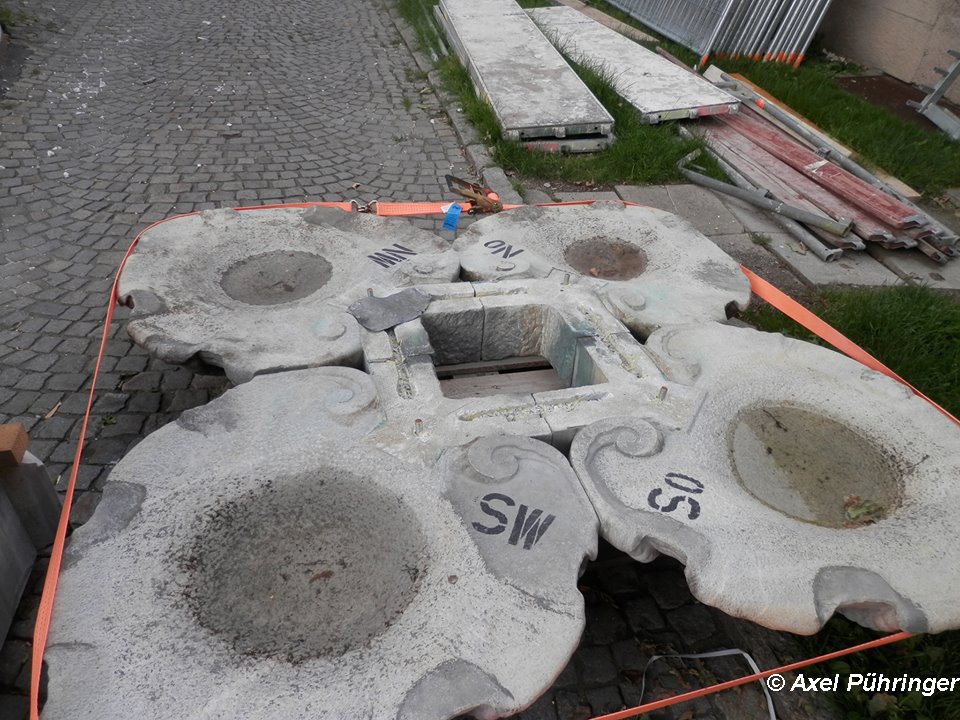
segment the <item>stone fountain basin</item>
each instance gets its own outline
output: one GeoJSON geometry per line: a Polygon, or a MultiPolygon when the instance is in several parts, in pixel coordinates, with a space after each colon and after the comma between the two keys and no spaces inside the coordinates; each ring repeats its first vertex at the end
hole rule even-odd
{"type": "Polygon", "coordinates": [[[361,361],[357,322],[345,308],[374,285],[394,289],[419,283],[448,282],[459,276],[458,258],[445,241],[402,220],[345,212],[332,208],[313,207],[260,210],[209,210],[161,223],[146,232],[126,264],[118,289],[119,298],[134,309],[127,329],[133,340],[161,359],[177,363],[197,363],[222,367],[233,382],[245,382],[258,373],[327,365],[358,366],[361,361]]]}
{"type": "Polygon", "coordinates": [[[115,468],[94,518],[75,533],[69,546],[46,657],[51,679],[43,719],[218,718],[360,717],[441,720],[470,712],[480,719],[511,715],[534,701],[566,665],[584,628],[583,600],[576,585],[582,564],[596,553],[597,519],[564,456],[548,445],[523,437],[492,436],[451,448],[429,469],[363,444],[370,431],[384,422],[372,380],[358,370],[322,367],[256,378],[147,437],[115,468]],[[111,692],[91,692],[104,677],[111,678],[111,692]]]}
{"type": "Polygon", "coordinates": [[[726,319],[734,308],[744,310],[750,302],[750,285],[736,262],[682,218],[654,208],[631,206],[618,202],[598,202],[588,205],[520,208],[480,219],[458,238],[453,247],[459,252],[464,279],[491,282],[523,278],[549,278],[557,284],[573,276],[597,294],[607,308],[634,333],[644,337],[663,325],[726,319]]]}
{"type": "Polygon", "coordinates": [[[779,335],[713,323],[660,330],[645,344],[669,377],[705,390],[704,401],[683,431],[667,428],[639,407],[635,412],[586,426],[575,438],[569,457],[600,517],[603,537],[639,560],[648,562],[660,552],[682,560],[694,596],[729,613],[777,629],[812,635],[837,611],[866,626],[885,631],[936,632],[960,626],[956,589],[960,576],[960,547],[954,542],[960,523],[952,509],[960,503],[960,441],[954,424],[908,388],[835,352],[779,335]]]}

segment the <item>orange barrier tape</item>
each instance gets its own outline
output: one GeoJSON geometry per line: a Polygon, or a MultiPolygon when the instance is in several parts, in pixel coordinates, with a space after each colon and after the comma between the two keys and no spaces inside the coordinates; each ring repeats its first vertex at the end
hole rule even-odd
{"type": "Polygon", "coordinates": [[[196,214],[190,213],[183,216],[176,216],[159,221],[141,231],[128,248],[119,265],[111,288],[100,347],[94,369],[86,408],[82,422],[64,498],[35,624],[32,651],[30,698],[29,703],[31,720],[39,720],[38,699],[43,656],[49,632],[49,628],[60,570],[72,502],[97,381],[116,306],[117,286],[124,266],[143,234],[153,227],[173,219],[196,214]]]}
{"type": "MultiPolygon", "coordinates": [[[[139,232],[126,251],[118,267],[111,287],[100,346],[92,376],[88,399],[79,434],[37,615],[32,646],[30,700],[30,720],[39,720],[39,688],[44,651],[46,646],[69,520],[83,448],[95,394],[96,386],[117,303],[117,287],[126,262],[145,233],[162,223],[199,214],[192,212],[157,221],[139,232]]],[[[741,268],[750,281],[753,293],[854,359],[905,384],[956,423],[960,424],[957,419],[858,346],[794,300],[746,268],[741,268]]],[[[902,632],[860,645],[719,684],[626,710],[598,717],[593,720],[624,720],[646,712],[718,692],[777,674],[819,663],[838,657],[896,642],[912,636],[902,632]]],[[[376,203],[377,215],[396,216],[442,214],[449,203],[376,203]]],[[[238,207],[238,211],[265,209],[320,207],[335,207],[348,212],[354,209],[354,202],[305,202],[273,205],[238,207]]],[[[562,203],[543,203],[542,206],[590,204],[595,201],[575,201],[562,203]]],[[[460,203],[462,209],[470,209],[470,203],[460,203]]],[[[522,207],[517,205],[508,205],[504,209],[522,207]]],[[[624,201],[625,206],[637,204],[624,201]]]]}
{"type": "MultiPolygon", "coordinates": [[[[377,202],[375,206],[377,216],[392,217],[441,214],[445,214],[445,208],[449,207],[450,203],[421,202],[401,203],[385,203],[377,202]]],[[[469,202],[458,202],[463,212],[472,208],[469,202]]]]}
{"type": "Polygon", "coordinates": [[[833,346],[838,350],[871,369],[881,373],[907,386],[916,394],[931,404],[952,421],[960,426],[960,421],[941,406],[926,396],[904,379],[810,311],[768,282],[744,267],[740,267],[749,280],[752,292],[790,318],[833,346]]]}

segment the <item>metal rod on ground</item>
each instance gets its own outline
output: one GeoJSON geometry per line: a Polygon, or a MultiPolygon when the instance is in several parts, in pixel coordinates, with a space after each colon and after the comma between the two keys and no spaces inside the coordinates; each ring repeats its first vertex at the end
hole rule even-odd
{"type": "Polygon", "coordinates": [[[949,228],[941,223],[915,204],[853,160],[836,151],[828,145],[818,136],[799,123],[787,113],[726,73],[721,73],[722,81],[735,84],[725,89],[736,88],[735,93],[745,97],[753,102],[816,148],[816,152],[855,176],[894,197],[902,203],[915,210],[925,218],[928,224],[935,228],[942,238],[951,244],[956,244],[957,234],[949,228]]]}
{"type": "Polygon", "coordinates": [[[837,236],[842,237],[848,233],[853,224],[852,220],[848,218],[837,220],[798,208],[768,197],[763,192],[748,190],[716,180],[708,176],[695,172],[684,167],[680,167],[680,172],[694,183],[743,200],[758,207],[795,220],[809,226],[817,227],[837,236]]]}
{"type": "MultiPolygon", "coordinates": [[[[792,219],[783,215],[774,214],[773,218],[782,228],[815,254],[820,259],[826,262],[835,261],[843,255],[843,250],[838,248],[828,248],[799,223],[792,219]]],[[[757,188],[744,176],[718,154],[708,147],[707,149],[717,162],[720,167],[738,187],[756,192],[757,188]]],[[[698,139],[687,129],[682,126],[678,128],[681,135],[688,139],[698,139]]]]}

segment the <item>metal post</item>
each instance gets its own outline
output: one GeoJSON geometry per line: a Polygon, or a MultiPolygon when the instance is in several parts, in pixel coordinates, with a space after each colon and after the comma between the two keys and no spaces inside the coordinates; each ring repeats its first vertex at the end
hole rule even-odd
{"type": "Polygon", "coordinates": [[[705,65],[707,61],[719,34],[728,20],[731,12],[734,6],[735,0],[728,0],[723,12],[716,26],[708,39],[704,48],[699,62],[697,68],[705,65]]]}

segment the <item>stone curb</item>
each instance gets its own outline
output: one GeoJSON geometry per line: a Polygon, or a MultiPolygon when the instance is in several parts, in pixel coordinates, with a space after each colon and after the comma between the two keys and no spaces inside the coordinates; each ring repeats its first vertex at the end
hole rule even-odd
{"type": "Polygon", "coordinates": [[[456,99],[443,89],[439,76],[433,65],[417,48],[416,38],[412,30],[403,19],[390,12],[391,18],[406,46],[413,56],[418,68],[427,74],[428,80],[444,111],[448,117],[468,160],[473,166],[477,176],[482,178],[483,183],[497,193],[505,204],[524,204],[524,200],[514,188],[503,169],[492,164],[492,159],[485,146],[480,143],[480,138],[476,130],[456,107],[456,99]]]}

